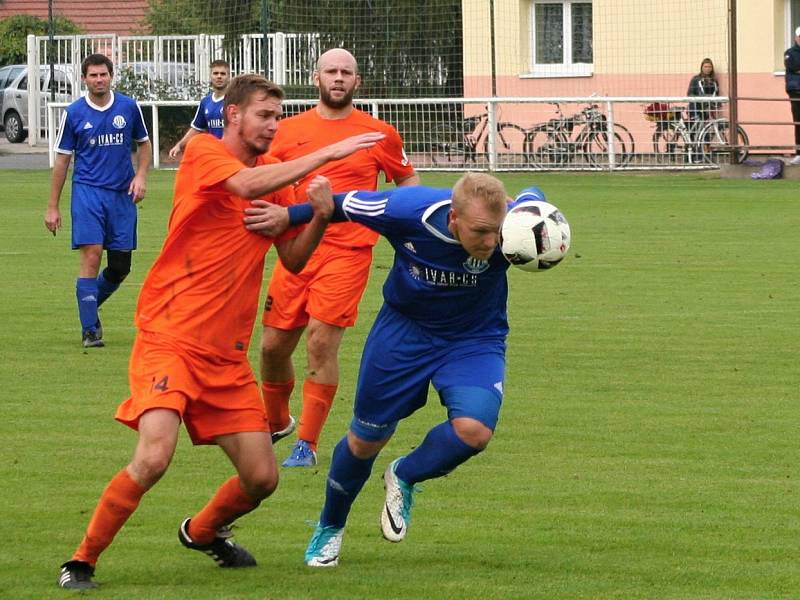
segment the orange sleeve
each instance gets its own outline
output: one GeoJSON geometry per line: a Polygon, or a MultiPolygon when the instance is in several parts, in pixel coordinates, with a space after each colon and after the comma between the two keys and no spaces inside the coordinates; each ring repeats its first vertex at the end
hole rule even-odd
{"type": "Polygon", "coordinates": [[[193,175],[196,179],[194,183],[197,190],[204,191],[211,189],[219,185],[246,167],[237,158],[230,154],[221,142],[209,134],[202,134],[192,138],[187,145],[183,161],[190,161],[194,163],[193,175]]]}
{"type": "Polygon", "coordinates": [[[414,174],[414,169],[404,150],[402,138],[393,126],[386,124],[382,132],[386,134],[386,138],[376,146],[376,155],[380,164],[380,169],[384,172],[386,181],[391,182],[398,178],[404,179],[414,174]]]}

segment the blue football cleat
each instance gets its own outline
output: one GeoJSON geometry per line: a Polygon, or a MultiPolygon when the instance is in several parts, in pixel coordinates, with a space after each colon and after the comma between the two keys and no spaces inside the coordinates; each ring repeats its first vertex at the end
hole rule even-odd
{"type": "Polygon", "coordinates": [[[298,440],[292,450],[290,455],[282,464],[283,467],[311,467],[317,465],[317,459],[316,452],[313,450],[308,442],[304,440],[298,440]]]}

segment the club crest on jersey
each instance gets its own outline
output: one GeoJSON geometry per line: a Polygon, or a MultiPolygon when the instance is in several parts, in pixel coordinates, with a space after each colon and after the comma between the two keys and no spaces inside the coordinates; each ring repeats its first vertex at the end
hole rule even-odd
{"type": "Polygon", "coordinates": [[[125,118],[121,115],[116,115],[113,120],[112,123],[114,127],[118,129],[122,129],[126,127],[126,122],[125,118]]]}
{"type": "Polygon", "coordinates": [[[463,263],[463,267],[470,273],[475,274],[481,273],[485,271],[489,268],[489,262],[485,260],[470,257],[463,263]]]}

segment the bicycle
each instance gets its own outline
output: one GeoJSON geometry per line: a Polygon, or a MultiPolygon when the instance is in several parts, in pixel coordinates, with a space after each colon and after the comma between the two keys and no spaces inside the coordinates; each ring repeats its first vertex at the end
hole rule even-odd
{"type": "Polygon", "coordinates": [[[745,162],[749,154],[749,139],[744,129],[737,124],[738,139],[741,144],[731,151],[730,138],[730,124],[727,119],[713,116],[707,120],[693,120],[686,118],[685,107],[656,102],[646,106],[644,112],[646,119],[657,124],[652,138],[654,151],[657,158],[662,157],[671,162],[682,162],[690,164],[698,164],[719,165],[722,154],[731,154],[733,163],[745,162]]]}
{"type": "MultiPolygon", "coordinates": [[[[479,159],[484,159],[488,162],[489,134],[489,124],[488,111],[475,116],[467,117],[456,123],[448,123],[436,125],[429,135],[427,144],[432,163],[437,166],[452,168],[463,168],[467,163],[471,162],[477,165],[479,159]]],[[[497,154],[497,165],[510,167],[523,166],[528,162],[523,152],[527,133],[524,128],[511,122],[498,121],[495,126],[495,150],[497,154]]]]}
{"type": "MultiPolygon", "coordinates": [[[[524,152],[535,168],[557,168],[576,162],[581,159],[590,166],[598,168],[609,166],[611,149],[608,120],[596,104],[590,104],[571,116],[564,116],[559,103],[553,102],[558,117],[537,125],[529,130],[524,152]]],[[[615,123],[613,136],[615,164],[619,166],[626,166],[633,156],[635,145],[633,136],[626,127],[615,123]]]]}

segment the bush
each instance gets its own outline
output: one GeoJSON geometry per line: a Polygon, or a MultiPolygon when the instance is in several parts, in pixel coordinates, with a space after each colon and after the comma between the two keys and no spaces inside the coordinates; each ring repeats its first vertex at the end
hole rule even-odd
{"type": "MultiPolygon", "coordinates": [[[[49,31],[48,21],[29,15],[17,15],[0,20],[0,65],[27,63],[27,35],[47,35],[49,31]]],[[[78,34],[82,31],[78,25],[64,17],[59,16],[54,18],[55,35],[63,35],[78,34]]]]}
{"type": "MultiPolygon", "coordinates": [[[[198,82],[194,82],[184,86],[179,90],[169,83],[159,79],[151,79],[142,74],[137,74],[130,68],[123,68],[116,75],[116,81],[114,89],[139,101],[160,100],[176,100],[197,99],[198,102],[208,91],[206,86],[198,82]]],[[[159,145],[162,150],[171,148],[184,135],[195,112],[197,106],[172,107],[159,107],[159,145]]],[[[152,110],[143,109],[145,122],[152,137],[152,110]]]]}

